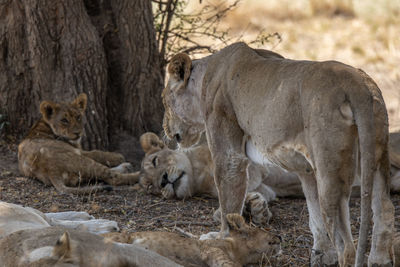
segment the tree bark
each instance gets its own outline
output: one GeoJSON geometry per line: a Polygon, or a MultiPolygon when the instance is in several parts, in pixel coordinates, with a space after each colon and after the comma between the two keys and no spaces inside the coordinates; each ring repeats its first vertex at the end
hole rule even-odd
{"type": "Polygon", "coordinates": [[[151,2],[147,0],[67,0],[0,0],[0,112],[8,115],[11,128],[14,132],[25,133],[39,116],[38,108],[41,101],[45,99],[57,101],[69,101],[83,91],[88,94],[88,106],[86,117],[84,147],[90,149],[94,148],[107,149],[113,144],[119,144],[121,137],[113,138],[121,132],[136,137],[146,131],[159,131],[163,112],[160,97],[163,82],[159,62],[159,58],[153,25],[151,2]]]}

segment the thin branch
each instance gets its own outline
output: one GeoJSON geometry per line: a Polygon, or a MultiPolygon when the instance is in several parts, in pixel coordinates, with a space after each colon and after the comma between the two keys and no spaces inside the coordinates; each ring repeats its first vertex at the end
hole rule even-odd
{"type": "Polygon", "coordinates": [[[194,234],[184,231],[182,228],[176,227],[173,228],[185,236],[191,238],[197,239],[200,238],[196,235],[192,235],[194,234]]]}
{"type": "Polygon", "coordinates": [[[197,50],[206,50],[211,53],[212,53],[216,50],[213,50],[210,46],[206,46],[198,45],[197,46],[193,46],[185,49],[181,52],[189,54],[190,53],[197,50]]]}
{"type": "Polygon", "coordinates": [[[175,222],[166,223],[162,222],[162,225],[165,227],[172,227],[172,226],[176,227],[178,225],[189,225],[202,226],[206,226],[211,227],[209,226],[214,226],[215,224],[207,222],[203,222],[189,221],[173,221],[175,222]]]}
{"type": "MultiPolygon", "coordinates": [[[[160,55],[163,60],[161,67],[164,67],[169,60],[172,54],[179,52],[184,52],[190,54],[200,51],[204,52],[213,53],[222,47],[234,42],[243,40],[244,33],[235,37],[228,34],[229,29],[225,30],[220,30],[220,25],[224,17],[239,5],[242,0],[235,0],[232,4],[227,4],[224,1],[217,5],[209,4],[205,4],[195,11],[189,14],[185,13],[186,8],[189,1],[185,0],[151,0],[158,6],[158,10],[155,10],[155,23],[157,26],[157,39],[160,51],[160,55]],[[213,43],[209,45],[202,43],[205,37],[213,43]]],[[[264,43],[270,42],[270,39],[275,38],[280,42],[280,35],[276,33],[272,34],[268,34],[262,29],[255,39],[248,42],[249,44],[258,45],[264,45],[264,43]]]]}
{"type": "Polygon", "coordinates": [[[165,50],[167,42],[168,35],[171,22],[174,15],[174,12],[176,8],[178,0],[168,0],[167,7],[166,6],[167,17],[165,25],[164,32],[162,40],[160,55],[163,60],[165,57],[165,50]]]}

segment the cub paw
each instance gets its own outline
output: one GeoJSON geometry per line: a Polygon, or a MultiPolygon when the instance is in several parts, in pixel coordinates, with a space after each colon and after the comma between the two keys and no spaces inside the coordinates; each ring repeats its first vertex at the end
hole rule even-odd
{"type": "Polygon", "coordinates": [[[203,240],[218,239],[219,237],[220,232],[210,232],[206,234],[202,234],[199,239],[199,240],[203,240]]]}
{"type": "Polygon", "coordinates": [[[119,153],[112,152],[108,152],[107,159],[107,164],[110,168],[111,167],[117,166],[125,162],[125,159],[123,155],[119,153]]]}
{"type": "Polygon", "coordinates": [[[134,171],[133,167],[129,162],[125,162],[113,168],[110,169],[113,171],[115,171],[121,173],[130,173],[134,171]]]}
{"type": "Polygon", "coordinates": [[[251,192],[247,194],[245,202],[245,208],[243,212],[244,216],[250,218],[252,222],[258,225],[269,223],[270,218],[272,217],[272,213],[270,211],[268,207],[268,204],[266,200],[260,193],[256,192],[251,192]]]}

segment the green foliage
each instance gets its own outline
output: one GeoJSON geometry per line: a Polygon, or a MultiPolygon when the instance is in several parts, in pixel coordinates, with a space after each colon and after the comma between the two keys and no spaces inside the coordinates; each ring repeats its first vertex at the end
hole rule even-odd
{"type": "MultiPolygon", "coordinates": [[[[189,0],[153,0],[153,4],[154,24],[161,57],[164,58],[163,67],[173,55],[179,52],[184,52],[190,54],[194,54],[198,53],[205,54],[212,53],[234,42],[242,41],[245,32],[238,36],[233,36],[229,35],[229,29],[222,30],[221,23],[224,17],[238,6],[242,0],[236,0],[230,4],[220,0],[220,4],[204,3],[200,2],[200,9],[190,14],[186,13],[189,0]]],[[[278,33],[271,34],[261,30],[257,36],[248,43],[255,46],[260,46],[270,42],[271,38],[275,38],[280,42],[281,38],[278,33]]]]}

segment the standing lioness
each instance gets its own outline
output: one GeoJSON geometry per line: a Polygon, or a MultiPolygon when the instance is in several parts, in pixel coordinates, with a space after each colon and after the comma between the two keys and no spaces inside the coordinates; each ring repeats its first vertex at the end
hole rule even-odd
{"type": "Polygon", "coordinates": [[[57,103],[50,101],[43,101],[40,105],[40,110],[42,117],[32,127],[26,138],[18,145],[18,153],[19,169],[23,175],[35,177],[47,185],[52,185],[59,191],[69,193],[89,193],[96,189],[107,189],[111,186],[96,185],[80,187],[91,180],[101,180],[113,185],[133,184],[139,181],[138,173],[119,173],[125,171],[126,164],[123,155],[118,153],[106,152],[97,150],[85,151],[81,149],[80,141],[83,134],[83,118],[87,103],[87,98],[86,94],[80,94],[76,99],[69,103],[57,103]]]}
{"type": "Polygon", "coordinates": [[[394,209],[389,197],[388,120],[385,105],[379,89],[372,79],[362,71],[336,61],[320,62],[290,60],[270,51],[252,49],[243,43],[235,43],[210,56],[193,62],[186,54],[179,54],[173,57],[168,67],[169,81],[162,95],[165,108],[164,129],[169,138],[174,138],[183,146],[190,146],[200,133],[205,131],[215,167],[214,172],[222,212],[220,237],[226,236],[227,230],[226,213],[241,213],[247,188],[248,162],[246,155],[259,164],[274,163],[296,174],[300,177],[310,216],[310,227],[314,238],[311,265],[333,264],[338,261],[341,266],[354,265],[355,249],[351,233],[348,202],[354,177],[361,171],[362,196],[361,207],[362,214],[357,256],[357,266],[362,266],[367,243],[372,198],[373,219],[374,225],[369,264],[392,265],[391,250],[394,221],[394,209]],[[243,141],[247,149],[243,153],[243,141]]]}

